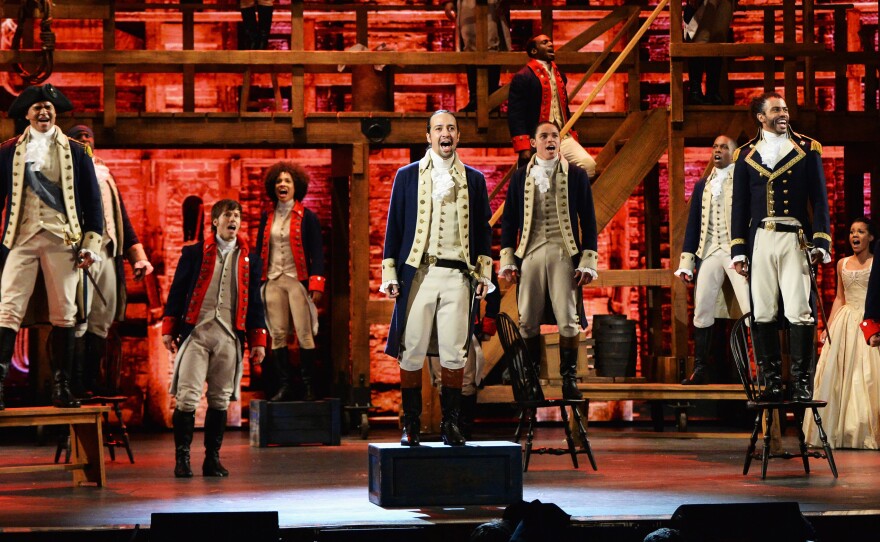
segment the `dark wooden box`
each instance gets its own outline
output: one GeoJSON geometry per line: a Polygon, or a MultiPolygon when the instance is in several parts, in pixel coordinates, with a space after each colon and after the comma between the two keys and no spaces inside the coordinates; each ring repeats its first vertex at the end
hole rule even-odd
{"type": "Polygon", "coordinates": [[[256,447],[264,447],[272,445],[322,444],[335,446],[340,444],[341,426],[340,399],[333,398],[319,401],[308,402],[304,401],[280,402],[272,402],[264,400],[251,400],[250,405],[250,445],[256,447]]]}
{"type": "Polygon", "coordinates": [[[405,447],[398,444],[369,444],[369,500],[378,506],[398,507],[461,505],[508,504],[522,501],[522,451],[519,444],[503,441],[473,441],[464,446],[452,447],[438,442],[424,443],[417,447],[405,447]]]}

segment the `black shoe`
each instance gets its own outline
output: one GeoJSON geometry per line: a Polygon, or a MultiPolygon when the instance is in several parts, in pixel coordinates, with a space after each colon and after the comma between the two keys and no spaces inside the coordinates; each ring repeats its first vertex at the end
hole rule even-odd
{"type": "Polygon", "coordinates": [[[402,420],[402,434],[400,442],[402,446],[420,446],[420,416],[422,408],[422,403],[421,388],[401,388],[402,401],[401,408],[403,413],[402,420]]]}
{"type": "Polygon", "coordinates": [[[178,478],[191,478],[193,474],[190,463],[190,448],[193,436],[195,420],[195,412],[185,412],[175,409],[172,416],[172,421],[175,444],[175,462],[174,475],[178,478]]]}
{"type": "Polygon", "coordinates": [[[269,400],[274,402],[283,401],[290,401],[294,400],[294,394],[291,379],[291,373],[288,348],[272,349],[270,353],[271,362],[280,385],[276,392],[269,400]]]}
{"type": "Polygon", "coordinates": [[[708,368],[701,364],[695,366],[693,373],[687,378],[681,381],[681,385],[702,385],[709,384],[710,380],[708,374],[708,368]]]}
{"type": "Polygon", "coordinates": [[[441,438],[444,443],[451,446],[462,446],[466,443],[466,439],[458,426],[458,421],[461,409],[461,388],[454,388],[443,386],[441,389],[441,408],[442,412],[441,431],[441,438]]]}
{"type": "Polygon", "coordinates": [[[562,391],[563,399],[568,400],[582,400],[583,396],[577,386],[577,379],[578,341],[577,337],[560,337],[559,355],[560,359],[559,364],[560,375],[562,378],[562,391]]]}

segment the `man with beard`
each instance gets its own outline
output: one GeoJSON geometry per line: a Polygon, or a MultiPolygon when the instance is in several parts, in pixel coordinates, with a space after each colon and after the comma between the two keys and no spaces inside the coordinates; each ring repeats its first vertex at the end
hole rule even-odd
{"type": "MultiPolygon", "coordinates": [[[[508,123],[514,149],[519,155],[520,165],[525,165],[532,156],[531,139],[534,135],[539,122],[550,121],[560,127],[564,126],[571,118],[566,87],[567,79],[554,62],[555,52],[552,39],[545,35],[539,35],[529,40],[526,46],[527,53],[531,60],[512,79],[509,89],[508,114],[508,123]]],[[[595,176],[596,168],[595,160],[579,143],[577,133],[571,129],[562,139],[559,152],[567,161],[584,169],[591,179],[595,176]]]]}
{"type": "Polygon", "coordinates": [[[27,120],[29,124],[21,136],[6,141],[0,148],[0,200],[5,206],[5,219],[0,256],[5,259],[0,286],[0,411],[4,408],[2,382],[8,371],[17,335],[34,288],[38,272],[42,270],[48,302],[48,317],[52,327],[49,338],[50,358],[53,375],[52,404],[58,407],[79,407],[80,403],[71,392],[70,379],[72,374],[77,306],[76,300],[80,269],[86,269],[99,259],[103,228],[101,198],[92,161],[83,145],[67,138],[55,124],[57,114],[72,110],[72,104],[57,88],[47,85],[27,87],[8,109],[10,118],[27,120]]]}
{"type": "Polygon", "coordinates": [[[731,254],[737,273],[750,278],[753,317],[752,336],[756,359],[766,382],[761,400],[776,401],[782,399],[782,367],[777,317],[781,297],[785,317],[790,325],[791,399],[795,401],[812,399],[812,378],[810,374],[815,350],[816,325],[811,302],[811,264],[830,262],[830,221],[825,178],[822,165],[822,147],[819,142],[792,131],[789,125],[789,113],[784,97],[774,91],[752,98],[750,112],[760,128],[757,136],[735,152],[731,242],[731,254]]]}
{"type": "Polygon", "coordinates": [[[733,139],[721,134],[715,139],[712,149],[714,167],[708,176],[698,181],[694,187],[690,202],[690,209],[679,268],[675,273],[685,284],[693,282],[695,269],[699,259],[699,280],[696,284],[694,295],[694,372],[681,383],[685,385],[706,384],[711,380],[708,364],[709,351],[712,341],[712,330],[716,318],[730,318],[739,313],[749,312],[748,282],[730,267],[730,236],[733,175],[734,165],[731,159],[736,147],[733,139]],[[733,296],[723,290],[725,286],[733,290],[733,296]]]}
{"type": "Polygon", "coordinates": [[[205,382],[208,407],[204,423],[205,458],[202,466],[203,476],[226,477],[229,473],[220,462],[219,452],[223,441],[229,402],[236,398],[242,375],[242,360],[245,341],[250,345],[250,359],[256,364],[260,364],[265,356],[267,333],[260,291],[260,258],[249,256],[247,241],[238,234],[242,220],[240,202],[225,199],[213,204],[211,211],[213,237],[196,244],[184,247],[170,287],[162,325],[162,341],[167,350],[176,355],[170,392],[175,396],[176,406],[172,416],[176,462],[174,472],[175,478],[193,477],[190,465],[190,446],[193,436],[195,416],[205,382]]]}
{"type": "Polygon", "coordinates": [[[474,299],[482,299],[490,288],[492,267],[490,253],[491,235],[488,223],[491,214],[484,176],[478,171],[463,164],[456,153],[459,135],[456,117],[442,109],[432,114],[427,123],[426,138],[430,147],[424,158],[401,168],[396,174],[390,200],[383,257],[381,291],[396,301],[385,352],[399,359],[403,418],[402,446],[419,446],[422,370],[431,340],[435,335],[441,367],[442,440],[449,445],[464,445],[466,440],[458,426],[461,401],[463,376],[473,324],[474,299]]]}
{"type": "Polygon", "coordinates": [[[540,327],[542,323],[556,323],[559,328],[560,375],[563,381],[562,390],[564,399],[579,400],[583,397],[577,387],[576,375],[580,328],[586,325],[581,288],[597,277],[597,227],[589,178],[584,170],[560,156],[560,136],[558,127],[552,122],[545,121],[538,124],[529,144],[538,150],[527,165],[518,169],[511,180],[503,212],[500,263],[500,276],[509,282],[518,282],[519,327],[533,362],[537,363],[541,358],[540,327]]]}

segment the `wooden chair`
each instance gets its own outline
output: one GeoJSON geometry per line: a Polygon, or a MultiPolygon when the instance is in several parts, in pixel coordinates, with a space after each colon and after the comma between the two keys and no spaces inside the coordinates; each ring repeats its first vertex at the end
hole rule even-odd
{"type": "Polygon", "coordinates": [[[586,454],[594,471],[598,469],[587,436],[587,432],[579,410],[581,406],[586,413],[587,400],[546,399],[539,382],[536,362],[531,359],[524,341],[519,332],[517,326],[507,314],[500,313],[497,320],[499,337],[508,362],[515,402],[520,409],[519,423],[514,436],[514,442],[520,443],[522,427],[528,420],[528,431],[522,471],[527,472],[531,454],[570,455],[574,468],[579,468],[577,454],[586,454]],[[534,427],[537,421],[537,408],[559,407],[565,431],[566,448],[541,448],[533,449],[534,427]],[[569,424],[569,418],[566,407],[570,407],[572,417],[575,421],[581,442],[581,450],[576,449],[569,424]]]}
{"type": "Polygon", "coordinates": [[[748,323],[752,315],[746,314],[735,323],[730,338],[730,344],[735,364],[747,397],[747,409],[756,412],[755,424],[747,451],[743,471],[743,476],[748,473],[752,459],[760,459],[762,463],[762,479],[765,479],[769,460],[777,458],[788,459],[801,457],[806,473],[810,474],[809,457],[827,460],[835,479],[839,476],[818,409],[826,406],[827,402],[818,400],[802,401],[759,401],[758,398],[763,390],[763,376],[757,372],[757,364],[753,362],[748,323]],[[774,410],[778,412],[780,420],[788,410],[794,412],[799,444],[799,453],[794,454],[787,452],[776,454],[770,453],[771,431],[774,410]],[[804,414],[806,409],[810,409],[818,429],[818,433],[823,446],[823,452],[808,450],[803,429],[804,414]],[[765,421],[763,448],[760,454],[756,450],[757,436],[763,420],[765,421]]]}
{"type": "MultiPolygon", "coordinates": [[[[120,446],[124,448],[131,464],[134,464],[134,460],[127,428],[122,414],[120,405],[126,401],[128,397],[119,393],[122,357],[121,356],[121,345],[118,338],[115,334],[111,334],[110,347],[104,357],[102,370],[105,393],[80,399],[83,406],[110,406],[116,418],[116,423],[111,423],[108,412],[103,412],[104,422],[103,426],[104,434],[104,444],[108,449],[111,461],[115,461],[115,448],[120,446]]],[[[71,453],[69,435],[62,437],[56,449],[55,462],[58,463],[61,453],[65,451],[65,463],[69,462],[71,453]]]]}

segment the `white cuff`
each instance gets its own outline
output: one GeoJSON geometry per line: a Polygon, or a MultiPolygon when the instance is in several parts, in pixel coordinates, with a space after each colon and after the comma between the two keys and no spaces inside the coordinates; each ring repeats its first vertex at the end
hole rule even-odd
{"type": "Polygon", "coordinates": [[[96,253],[88,249],[80,249],[79,254],[82,255],[86,255],[90,256],[94,263],[98,263],[104,261],[103,258],[96,253]]]}
{"type": "Polygon", "coordinates": [[[398,281],[396,280],[391,280],[382,283],[379,288],[379,292],[381,293],[388,294],[387,290],[388,286],[393,285],[399,285],[398,281]]]}
{"type": "Polygon", "coordinates": [[[487,279],[483,277],[479,278],[479,283],[487,285],[487,289],[486,294],[492,293],[497,289],[490,279],[487,279]]]}
{"type": "Polygon", "coordinates": [[[728,268],[732,269],[735,268],[735,263],[739,262],[743,262],[744,264],[748,265],[748,261],[746,256],[744,255],[738,255],[732,259],[728,267],[728,268]]]}
{"type": "Polygon", "coordinates": [[[830,253],[824,249],[819,247],[814,247],[811,252],[811,256],[817,252],[817,251],[821,253],[822,257],[821,263],[826,264],[830,263],[831,259],[830,253]]]}
{"type": "Polygon", "coordinates": [[[499,271],[499,275],[509,270],[514,272],[518,272],[518,268],[517,266],[513,264],[508,264],[510,265],[503,265],[499,271]]]}
{"type": "Polygon", "coordinates": [[[674,272],[674,276],[680,277],[683,273],[684,274],[688,275],[688,277],[693,278],[693,272],[690,270],[685,268],[681,268],[674,272]]]}
{"type": "Polygon", "coordinates": [[[583,273],[587,273],[591,275],[593,280],[597,279],[598,278],[598,274],[596,270],[591,268],[585,267],[579,267],[575,270],[583,273]]]}

